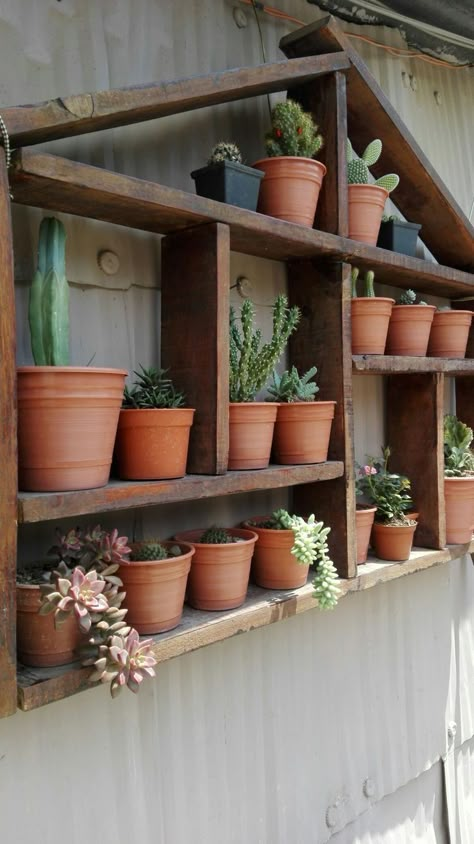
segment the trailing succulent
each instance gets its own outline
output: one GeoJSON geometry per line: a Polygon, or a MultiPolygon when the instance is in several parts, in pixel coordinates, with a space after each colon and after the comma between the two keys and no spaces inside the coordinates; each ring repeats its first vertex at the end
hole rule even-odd
{"type": "Polygon", "coordinates": [[[31,284],[29,299],[29,321],[32,353],[36,365],[65,366],[69,365],[69,288],[66,275],[65,254],[66,235],[64,225],[55,217],[49,217],[42,220],[39,231],[38,258],[37,268],[31,284]]]}
{"type": "Polygon", "coordinates": [[[470,447],[473,440],[473,430],[464,423],[459,420],[453,415],[446,415],[444,418],[444,455],[445,477],[461,477],[474,474],[474,454],[470,447]]]}
{"type": "MultiPolygon", "coordinates": [[[[374,281],[375,275],[373,271],[370,270],[365,272],[364,281],[364,296],[370,298],[375,297],[374,286],[374,281]]],[[[352,298],[357,298],[357,284],[359,277],[359,270],[357,267],[353,267],[351,271],[352,293],[352,298]]]]}
{"type": "Polygon", "coordinates": [[[183,553],[179,545],[175,545],[167,547],[157,541],[143,541],[143,542],[132,543],[130,559],[132,562],[155,561],[163,560],[179,556],[183,553]]]}
{"type": "Polygon", "coordinates": [[[274,370],[272,384],[267,388],[272,400],[280,402],[311,402],[315,400],[315,396],[319,389],[316,383],[311,383],[318,369],[315,366],[311,367],[301,378],[298,373],[297,369],[294,365],[291,370],[283,372],[281,376],[274,370]]]}
{"type": "MultiPolygon", "coordinates": [[[[357,157],[353,150],[351,142],[347,139],[346,155],[347,159],[347,176],[349,184],[368,184],[370,173],[369,168],[375,164],[379,159],[382,151],[382,142],[378,139],[371,142],[364,151],[361,158],[357,157]]],[[[399,185],[399,176],[395,174],[390,174],[377,179],[374,184],[384,188],[390,193],[399,185]]]]}
{"type": "Polygon", "coordinates": [[[426,305],[427,303],[423,301],[416,302],[417,294],[412,289],[408,289],[410,290],[405,291],[400,295],[399,304],[404,305],[416,305],[414,304],[426,305]]]}
{"type": "Polygon", "coordinates": [[[125,386],[122,407],[134,409],[148,409],[179,408],[185,405],[185,396],[183,392],[176,389],[170,379],[165,377],[168,370],[164,369],[146,368],[140,365],[141,372],[133,371],[137,377],[131,389],[125,386]]]}
{"type": "Polygon", "coordinates": [[[239,537],[233,536],[226,530],[228,529],[212,526],[203,532],[199,540],[200,543],[205,544],[229,544],[238,543],[244,541],[239,537]]]}
{"type": "Polygon", "coordinates": [[[411,481],[407,477],[388,471],[388,461],[391,453],[389,447],[384,447],[382,451],[382,460],[367,458],[367,464],[358,468],[358,476],[356,484],[356,496],[364,495],[377,509],[375,516],[376,521],[386,524],[403,524],[410,523],[405,514],[409,511],[413,504],[409,491],[411,486],[411,481]]]}
{"type": "Polygon", "coordinates": [[[268,157],[283,156],[296,156],[310,158],[314,158],[323,146],[323,138],[318,132],[318,128],[315,124],[310,114],[306,113],[299,104],[291,100],[287,100],[277,104],[272,110],[271,118],[272,122],[272,130],[266,134],[266,149],[268,157]]]}
{"type": "Polygon", "coordinates": [[[231,402],[249,402],[254,400],[256,395],[265,385],[272,371],[282,355],[290,336],[296,328],[300,319],[300,309],[295,306],[288,308],[288,301],[286,295],[279,295],[273,305],[273,324],[272,337],[270,343],[263,343],[261,330],[254,327],[255,310],[252,301],[247,298],[242,305],[240,316],[240,327],[234,308],[230,308],[230,354],[229,397],[231,402]]]}
{"type": "Polygon", "coordinates": [[[225,161],[240,163],[242,163],[242,156],[238,146],[233,143],[227,142],[218,142],[213,148],[207,163],[210,165],[219,164],[225,161]]]}

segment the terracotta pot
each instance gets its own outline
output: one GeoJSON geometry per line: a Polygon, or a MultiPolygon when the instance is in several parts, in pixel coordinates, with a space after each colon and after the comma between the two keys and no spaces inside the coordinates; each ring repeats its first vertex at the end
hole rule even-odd
{"type": "Polygon", "coordinates": [[[128,480],[153,480],[177,478],[185,476],[190,432],[195,410],[188,408],[156,409],[127,409],[121,409],[118,425],[115,454],[117,471],[120,477],[128,480]]]}
{"type": "Polygon", "coordinates": [[[36,585],[17,583],[17,652],[18,660],[26,666],[43,667],[50,667],[70,663],[77,658],[74,652],[83,639],[73,615],[67,618],[57,630],[54,623],[54,612],[47,615],[40,615],[39,610],[41,603],[40,587],[36,585]]]}
{"type": "Polygon", "coordinates": [[[118,420],[126,374],[126,370],[79,367],[30,367],[18,368],[18,422],[19,488],[28,491],[62,491],[94,488],[106,485],[108,481],[118,420]]]}
{"type": "Polygon", "coordinates": [[[352,353],[353,354],[384,354],[389,323],[394,300],[386,297],[356,297],[351,300],[352,353]]]}
{"type": "Polygon", "coordinates": [[[188,585],[187,602],[196,609],[219,611],[238,607],[244,602],[247,592],[251,561],[258,535],[252,530],[231,529],[227,531],[233,536],[239,537],[244,542],[224,544],[205,544],[198,542],[205,529],[181,532],[176,535],[175,540],[187,542],[194,546],[196,552],[192,562],[188,585]]]}
{"type": "MultiPolygon", "coordinates": [[[[117,575],[122,579],[126,596],[122,605],[128,609],[126,621],[141,634],[152,634],[167,631],[176,627],[181,620],[187,581],[194,549],[190,544],[179,542],[183,555],[162,560],[121,563],[117,575]]],[[[177,544],[172,541],[164,541],[160,543],[167,548],[177,544]]],[[[132,551],[143,543],[131,543],[132,551]]]]}
{"type": "Polygon", "coordinates": [[[462,477],[458,478],[444,478],[446,529],[446,540],[448,544],[465,544],[471,542],[474,526],[474,477],[462,477]]]}
{"type": "Polygon", "coordinates": [[[348,189],[349,223],[349,238],[358,241],[376,246],[385,204],[389,194],[385,188],[372,184],[349,184],[348,189]]]}
{"type": "Polygon", "coordinates": [[[229,410],[229,457],[228,466],[229,470],[261,469],[268,467],[275,423],[279,403],[265,402],[249,402],[247,403],[230,403],[229,410]]]}
{"type": "Polygon", "coordinates": [[[449,358],[465,358],[466,350],[473,313],[465,310],[436,311],[433,320],[428,347],[428,355],[436,357],[449,358]]]}
{"type": "Polygon", "coordinates": [[[361,508],[356,510],[356,524],[357,564],[360,565],[366,562],[368,554],[368,550],[374,521],[374,517],[377,509],[376,507],[361,508]]]}
{"type": "Polygon", "coordinates": [[[393,561],[404,561],[409,559],[413,542],[416,525],[398,526],[374,523],[372,534],[375,554],[379,559],[393,561]]]}
{"type": "MultiPolygon", "coordinates": [[[[290,530],[273,530],[252,525],[247,522],[243,522],[244,527],[254,531],[258,537],[252,562],[252,579],[258,586],[269,589],[294,589],[303,586],[307,581],[309,566],[299,563],[295,556],[290,553],[294,543],[294,532],[290,530]]],[[[267,517],[256,517],[254,521],[264,521],[267,517]]]]}
{"type": "Polygon", "coordinates": [[[307,226],[313,225],[319,194],[326,168],[321,162],[302,157],[283,156],[266,158],[258,161],[251,166],[257,169],[264,171],[265,175],[260,187],[259,199],[257,210],[261,213],[284,220],[307,226]]]}
{"type": "Polygon", "coordinates": [[[386,354],[410,356],[426,356],[428,343],[433,318],[436,308],[428,305],[395,305],[392,309],[388,332],[386,347],[386,354]]]}
{"type": "Polygon", "coordinates": [[[281,403],[278,408],[273,441],[273,450],[276,462],[280,464],[305,464],[322,462],[327,460],[331,428],[336,402],[328,401],[308,402],[281,403]]]}

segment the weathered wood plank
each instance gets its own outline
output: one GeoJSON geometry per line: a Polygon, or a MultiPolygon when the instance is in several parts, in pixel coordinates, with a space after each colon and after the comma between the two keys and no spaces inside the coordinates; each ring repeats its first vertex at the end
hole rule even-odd
{"type": "Polygon", "coordinates": [[[320,76],[347,69],[350,63],[342,52],[326,56],[317,56],[249,67],[235,68],[204,76],[134,86],[118,89],[79,94],[31,105],[22,105],[1,109],[14,148],[131,124],[201,108],[284,90],[296,84],[316,79],[320,76]]]}
{"type": "Polygon", "coordinates": [[[380,375],[420,373],[430,373],[442,372],[447,376],[474,376],[474,359],[450,359],[431,357],[416,357],[381,355],[352,355],[353,371],[360,374],[380,375]]]}
{"type": "Polygon", "coordinates": [[[474,271],[474,228],[442,181],[351,43],[334,18],[330,17],[290,33],[281,40],[280,47],[289,58],[328,53],[343,50],[351,61],[351,68],[347,75],[349,137],[359,155],[368,143],[375,138],[383,140],[383,152],[380,162],[372,168],[374,175],[379,176],[389,172],[398,172],[401,177],[400,185],[393,195],[394,202],[409,221],[422,223],[421,238],[441,263],[469,271],[474,271]]]}

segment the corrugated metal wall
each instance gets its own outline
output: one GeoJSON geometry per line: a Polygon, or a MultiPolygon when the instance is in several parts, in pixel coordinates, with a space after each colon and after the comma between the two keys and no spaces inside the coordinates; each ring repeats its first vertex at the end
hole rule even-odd
{"type": "MultiPolygon", "coordinates": [[[[339,844],[388,844],[448,842],[443,814],[442,757],[448,749],[447,724],[456,721],[457,734],[446,764],[451,827],[460,844],[474,840],[471,801],[463,796],[472,787],[473,683],[472,613],[474,589],[472,563],[469,558],[347,598],[333,614],[308,613],[165,664],[137,698],[127,694],[112,704],[105,688],[0,722],[0,839],[3,844],[25,844],[31,840],[60,844],[66,834],[71,844],[143,842],[149,844],[321,844],[332,835],[339,844]]],[[[3,104],[33,101],[90,90],[196,74],[261,61],[261,49],[253,15],[246,9],[247,28],[236,27],[233,0],[52,0],[8,0],[0,8],[0,97],[3,104]]],[[[159,345],[159,238],[65,216],[68,234],[68,274],[72,284],[72,341],[74,362],[132,367],[157,361],[159,345]],[[110,279],[101,272],[95,260],[100,249],[112,249],[120,258],[120,272],[110,279]]],[[[71,157],[191,190],[190,171],[204,161],[211,145],[222,137],[236,138],[249,161],[259,155],[268,112],[263,98],[48,146],[71,157]]],[[[395,59],[382,50],[357,42],[365,59],[464,209],[473,201],[473,72],[438,69],[413,60],[395,59]],[[404,87],[402,72],[416,76],[415,90],[404,87]]],[[[161,508],[103,519],[127,532],[171,534],[175,529],[227,521],[231,523],[285,501],[282,491],[161,508]]],[[[15,237],[17,254],[19,363],[31,361],[25,321],[26,281],[32,273],[39,211],[15,210],[15,237]]],[[[383,440],[382,380],[363,378],[355,388],[357,456],[376,451],[383,440]]],[[[243,274],[251,280],[262,326],[268,326],[271,300],[286,284],[281,265],[234,254],[231,281],[243,274]]],[[[32,558],[50,544],[50,524],[21,531],[21,556],[32,558]]],[[[289,24],[261,17],[267,59],[279,58],[277,45],[289,24]]],[[[278,0],[278,7],[307,22],[318,12],[303,0],[278,0]]],[[[397,32],[364,28],[363,33],[389,44],[405,46],[397,32]]]]}

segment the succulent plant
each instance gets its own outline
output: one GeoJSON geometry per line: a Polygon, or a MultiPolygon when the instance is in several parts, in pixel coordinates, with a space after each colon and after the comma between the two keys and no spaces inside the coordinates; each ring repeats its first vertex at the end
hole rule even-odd
{"type": "Polygon", "coordinates": [[[471,445],[473,440],[473,430],[454,415],[447,414],[444,418],[444,464],[446,477],[461,477],[474,474],[474,454],[471,449],[471,445]]]}
{"type": "Polygon", "coordinates": [[[210,526],[201,536],[198,542],[205,544],[230,544],[239,542],[241,538],[232,535],[228,533],[227,529],[214,526],[210,526]]]}
{"type": "Polygon", "coordinates": [[[224,161],[236,162],[237,163],[242,163],[242,156],[238,146],[230,142],[218,142],[213,148],[210,156],[208,160],[208,165],[218,164],[224,161]]]}
{"type": "Polygon", "coordinates": [[[413,505],[410,493],[411,481],[405,476],[389,471],[388,462],[391,454],[389,446],[382,449],[382,460],[377,460],[371,456],[366,459],[366,465],[357,468],[359,476],[356,485],[356,494],[365,496],[377,509],[375,516],[376,521],[386,524],[398,524],[407,522],[406,514],[413,505]]]}
{"type": "MultiPolygon", "coordinates": [[[[375,164],[379,159],[382,151],[382,142],[378,139],[371,142],[364,151],[360,159],[355,154],[351,142],[347,138],[347,175],[349,184],[369,184],[369,168],[375,164]]],[[[390,174],[380,178],[375,181],[375,185],[385,188],[390,193],[399,185],[399,176],[395,174],[390,174]]]]}
{"type": "Polygon", "coordinates": [[[306,113],[299,104],[289,99],[276,105],[272,110],[271,118],[272,122],[272,129],[266,136],[266,147],[267,155],[271,157],[278,156],[296,156],[314,158],[323,146],[323,138],[318,132],[318,128],[315,124],[310,114],[306,113]]]}
{"type": "Polygon", "coordinates": [[[250,299],[246,299],[241,308],[241,325],[239,329],[237,317],[233,308],[230,309],[230,355],[229,396],[231,402],[248,402],[253,401],[258,391],[264,387],[272,371],[282,355],[290,336],[296,328],[300,319],[300,309],[295,306],[288,308],[288,301],[286,295],[279,295],[273,305],[273,325],[272,338],[269,343],[263,343],[261,331],[254,328],[255,309],[250,299]]]}
{"type": "MultiPolygon", "coordinates": [[[[375,273],[369,269],[364,276],[364,291],[363,295],[370,298],[375,297],[374,284],[375,273]]],[[[357,267],[353,267],[351,271],[351,277],[352,287],[351,294],[354,299],[358,296],[357,289],[357,283],[359,279],[360,273],[359,269],[357,267]]]]}
{"type": "Polygon", "coordinates": [[[116,529],[110,532],[102,529],[99,524],[95,527],[83,530],[79,528],[71,529],[64,535],[58,528],[56,532],[58,543],[49,550],[48,554],[57,558],[56,568],[61,561],[69,570],[78,564],[87,571],[94,567],[99,572],[113,564],[119,564],[128,558],[131,549],[127,546],[128,539],[124,536],[120,537],[116,529]]]}
{"type": "Polygon", "coordinates": [[[314,383],[310,383],[318,371],[314,365],[304,375],[300,377],[294,365],[291,370],[283,372],[280,377],[274,369],[273,376],[273,383],[269,386],[268,391],[273,400],[280,402],[313,402],[316,394],[320,388],[314,383]]]}
{"type": "Polygon", "coordinates": [[[135,562],[163,560],[168,558],[170,555],[168,549],[159,542],[149,541],[145,542],[140,542],[133,545],[130,559],[135,562]]]}
{"type": "Polygon", "coordinates": [[[141,372],[133,371],[137,377],[132,388],[125,387],[122,408],[145,409],[178,408],[185,405],[185,397],[184,393],[176,389],[170,379],[165,377],[167,370],[163,369],[145,368],[140,365],[141,372]]]}
{"type": "Polygon", "coordinates": [[[36,365],[65,366],[69,365],[69,288],[66,275],[65,256],[65,245],[66,235],[64,225],[54,216],[42,219],[39,232],[38,255],[38,265],[31,285],[29,297],[29,321],[32,353],[36,365]]]}
{"type": "Polygon", "coordinates": [[[154,666],[157,661],[151,652],[152,640],[150,639],[140,641],[138,633],[135,629],[125,628],[118,633],[112,636],[108,644],[99,646],[99,655],[94,664],[95,670],[90,677],[91,681],[110,682],[111,695],[114,699],[126,685],[134,693],[138,692],[139,688],[145,677],[151,677],[155,676],[154,666]]]}
{"type": "Polygon", "coordinates": [[[106,583],[104,579],[93,570],[86,573],[79,567],[75,567],[71,579],[59,577],[56,582],[57,591],[53,591],[45,595],[40,611],[41,614],[47,614],[52,611],[56,611],[55,621],[58,626],[69,616],[70,612],[74,612],[80,632],[86,633],[90,630],[94,617],[108,609],[108,603],[103,594],[106,583]]]}
{"type": "MultiPolygon", "coordinates": [[[[408,289],[410,290],[405,291],[400,295],[399,304],[406,305],[413,305],[417,304],[416,300],[418,295],[412,289],[408,289]]],[[[421,305],[426,305],[426,302],[421,301],[417,303],[421,305]]]]}

